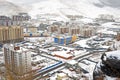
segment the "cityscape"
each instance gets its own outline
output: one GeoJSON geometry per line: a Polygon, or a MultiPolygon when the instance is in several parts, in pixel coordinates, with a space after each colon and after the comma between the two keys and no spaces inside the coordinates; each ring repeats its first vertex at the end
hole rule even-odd
{"type": "Polygon", "coordinates": [[[119,12],[120,14],[120,0],[28,0],[24,1],[24,0],[18,1],[20,0],[0,0],[0,80],[120,80],[120,17],[119,12]]]}

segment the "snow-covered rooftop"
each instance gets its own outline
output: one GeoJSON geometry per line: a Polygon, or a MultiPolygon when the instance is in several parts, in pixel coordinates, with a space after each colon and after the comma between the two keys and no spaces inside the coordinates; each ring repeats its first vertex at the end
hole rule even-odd
{"type": "Polygon", "coordinates": [[[68,61],[66,62],[73,65],[77,63],[78,62],[74,60],[70,60],[68,61]]]}
{"type": "Polygon", "coordinates": [[[72,56],[71,54],[67,54],[67,51],[55,51],[57,52],[53,52],[52,54],[57,55],[63,57],[68,58],[72,56]]]}
{"type": "Polygon", "coordinates": [[[73,44],[77,44],[81,46],[81,47],[85,47],[90,48],[86,43],[87,43],[87,41],[97,37],[98,36],[92,36],[92,37],[78,41],[73,44]]]}

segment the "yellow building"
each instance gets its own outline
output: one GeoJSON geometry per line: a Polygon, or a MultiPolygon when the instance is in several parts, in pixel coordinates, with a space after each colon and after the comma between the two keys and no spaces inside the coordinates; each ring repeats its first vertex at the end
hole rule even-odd
{"type": "Polygon", "coordinates": [[[77,40],[77,36],[75,35],[73,35],[72,38],[72,42],[76,41],[77,40]]]}
{"type": "Polygon", "coordinates": [[[36,27],[26,27],[28,28],[28,32],[34,33],[38,32],[38,28],[36,27]]]}
{"type": "Polygon", "coordinates": [[[17,26],[5,27],[1,26],[0,29],[0,42],[5,42],[16,41],[14,42],[19,41],[23,40],[24,36],[23,35],[23,28],[19,26],[17,26]]]}
{"type": "Polygon", "coordinates": [[[3,41],[3,30],[0,26],[0,41],[3,41]]]}

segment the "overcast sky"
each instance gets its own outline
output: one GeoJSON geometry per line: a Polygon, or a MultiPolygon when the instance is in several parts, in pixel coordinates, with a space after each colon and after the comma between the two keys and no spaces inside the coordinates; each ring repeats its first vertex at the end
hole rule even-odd
{"type": "Polygon", "coordinates": [[[14,3],[27,4],[36,3],[37,2],[44,1],[46,0],[6,0],[14,3]]]}
{"type": "MultiPolygon", "coordinates": [[[[104,4],[112,7],[120,7],[120,0],[98,0],[100,1],[104,4]]],[[[46,1],[44,0],[6,0],[14,3],[25,4],[30,4],[42,1],[46,1]]],[[[76,0],[74,0],[74,1],[75,1],[76,0]]]]}

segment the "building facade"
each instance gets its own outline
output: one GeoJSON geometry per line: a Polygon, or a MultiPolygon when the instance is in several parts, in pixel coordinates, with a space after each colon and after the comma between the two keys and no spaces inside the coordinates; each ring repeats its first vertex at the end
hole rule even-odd
{"type": "Polygon", "coordinates": [[[76,35],[80,34],[80,28],[78,27],[71,27],[69,30],[69,34],[74,35],[76,35]]]}
{"type": "Polygon", "coordinates": [[[117,41],[120,41],[120,33],[117,33],[117,41]]]}
{"type": "Polygon", "coordinates": [[[23,32],[23,28],[19,26],[13,26],[9,27],[5,26],[1,26],[0,29],[0,43],[4,43],[14,41],[12,42],[21,41],[24,39],[23,32]]]}
{"type": "Polygon", "coordinates": [[[61,27],[58,29],[58,33],[61,34],[69,33],[69,27],[61,27]]]}
{"type": "Polygon", "coordinates": [[[11,74],[12,76],[12,80],[18,80],[24,77],[27,73],[31,71],[32,67],[31,69],[31,55],[29,51],[29,50],[22,48],[21,47],[10,44],[6,44],[5,46],[4,44],[4,52],[5,66],[6,68],[9,72],[8,76],[9,75],[11,74]]]}
{"type": "Polygon", "coordinates": [[[73,24],[69,24],[71,25],[57,26],[53,26],[47,27],[50,29],[47,31],[54,33],[52,32],[56,32],[58,34],[62,34],[75,35],[85,37],[89,37],[93,36],[96,32],[96,30],[94,26],[87,25],[81,26],[73,24]]]}
{"type": "Polygon", "coordinates": [[[53,26],[47,27],[49,28],[48,31],[51,32],[58,32],[59,26],[55,25],[51,25],[53,26]]]}
{"type": "Polygon", "coordinates": [[[10,17],[4,16],[0,16],[0,26],[9,26],[13,25],[12,20],[10,17]]]}
{"type": "Polygon", "coordinates": [[[25,21],[28,21],[32,18],[26,13],[18,13],[20,14],[9,16],[3,16],[5,15],[1,16],[0,17],[0,26],[12,26],[15,25],[13,26],[20,25],[25,21]]]}

